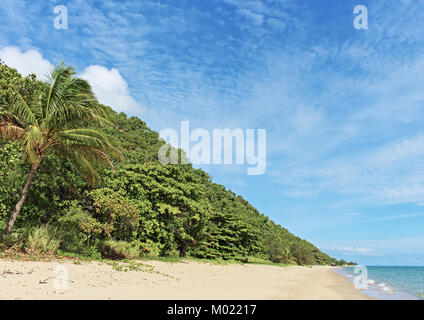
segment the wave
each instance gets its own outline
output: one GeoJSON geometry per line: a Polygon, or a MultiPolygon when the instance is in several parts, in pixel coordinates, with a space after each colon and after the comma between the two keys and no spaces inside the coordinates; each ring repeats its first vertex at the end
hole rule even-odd
{"type": "Polygon", "coordinates": [[[378,281],[374,279],[361,279],[359,275],[353,273],[353,268],[339,268],[334,270],[345,276],[352,282],[357,284],[361,284],[361,289],[363,293],[375,298],[383,300],[415,300],[424,298],[424,293],[416,293],[416,295],[396,289],[392,286],[383,281],[378,281]]]}

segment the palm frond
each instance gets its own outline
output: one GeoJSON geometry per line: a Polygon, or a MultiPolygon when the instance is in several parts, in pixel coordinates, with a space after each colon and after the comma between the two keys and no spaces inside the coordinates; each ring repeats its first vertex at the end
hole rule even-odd
{"type": "Polygon", "coordinates": [[[26,134],[23,140],[24,150],[24,157],[27,158],[30,163],[33,163],[40,160],[41,152],[40,148],[44,141],[44,136],[40,130],[40,128],[36,126],[31,126],[26,132],[26,134]]]}
{"type": "Polygon", "coordinates": [[[97,101],[88,82],[86,80],[75,77],[71,77],[73,74],[66,74],[66,77],[56,73],[58,72],[53,72],[57,78],[52,82],[55,89],[45,94],[45,101],[43,102],[46,106],[46,114],[42,123],[42,127],[50,129],[60,129],[78,127],[83,123],[89,121],[101,126],[111,125],[110,121],[107,120],[107,116],[105,110],[97,101]]]}
{"type": "Polygon", "coordinates": [[[80,147],[81,146],[89,147],[97,150],[102,152],[106,152],[123,162],[123,157],[121,152],[113,146],[103,134],[97,130],[93,129],[72,129],[61,132],[60,138],[60,144],[70,147],[73,145],[80,147]]]}
{"type": "Polygon", "coordinates": [[[11,123],[2,123],[4,124],[0,124],[0,134],[8,139],[15,140],[22,140],[25,136],[26,133],[24,129],[11,123]]]}
{"type": "Polygon", "coordinates": [[[43,99],[44,110],[43,115],[45,120],[49,115],[53,111],[58,107],[63,106],[64,95],[65,93],[64,88],[66,85],[66,80],[76,73],[73,68],[69,66],[65,66],[62,61],[60,65],[53,69],[53,70],[49,76],[50,87],[47,93],[43,99]]]}
{"type": "Polygon", "coordinates": [[[89,185],[93,186],[97,183],[96,182],[100,180],[100,176],[91,163],[88,159],[80,155],[78,158],[74,158],[74,164],[79,172],[87,182],[89,185]]]}
{"type": "Polygon", "coordinates": [[[10,110],[11,115],[20,123],[24,125],[26,124],[29,125],[38,125],[38,122],[33,112],[27,103],[19,93],[16,93],[14,98],[9,108],[10,110]]]}
{"type": "Polygon", "coordinates": [[[74,76],[76,71],[71,67],[65,66],[63,62],[51,72],[49,79],[49,86],[43,87],[40,95],[27,102],[21,95],[17,93],[6,115],[0,123],[0,135],[10,138],[20,140],[24,151],[24,157],[31,163],[38,161],[47,153],[50,148],[55,149],[62,156],[73,162],[78,170],[88,183],[93,184],[98,180],[99,176],[96,170],[105,164],[113,169],[112,159],[118,159],[123,161],[122,153],[110,143],[106,136],[99,130],[86,128],[95,125],[99,127],[114,126],[109,120],[105,107],[99,104],[96,99],[89,83],[85,80],[74,76]]]}
{"type": "Polygon", "coordinates": [[[110,157],[104,152],[103,152],[100,150],[93,148],[91,148],[90,152],[97,156],[97,158],[103,159],[112,170],[114,170],[114,166],[112,162],[110,157]]]}
{"type": "Polygon", "coordinates": [[[97,112],[96,108],[94,103],[88,101],[84,101],[83,103],[66,105],[56,108],[49,116],[40,126],[47,129],[54,130],[68,128],[76,128],[80,127],[82,122],[90,122],[90,124],[96,124],[102,127],[107,125],[111,125],[111,122],[102,114],[97,112]],[[91,103],[94,105],[89,105],[91,103]]]}

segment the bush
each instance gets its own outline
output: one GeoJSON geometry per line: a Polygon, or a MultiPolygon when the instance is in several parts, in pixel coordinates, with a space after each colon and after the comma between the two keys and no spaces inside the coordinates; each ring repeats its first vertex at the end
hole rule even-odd
{"type": "Polygon", "coordinates": [[[101,254],[98,250],[96,246],[85,246],[87,247],[83,247],[77,251],[83,256],[94,259],[101,259],[101,254]]]}
{"type": "Polygon", "coordinates": [[[93,205],[95,213],[94,217],[104,226],[109,228],[104,228],[103,231],[107,238],[124,239],[131,239],[134,234],[133,232],[138,228],[140,220],[138,210],[131,201],[121,194],[108,188],[102,188],[91,191],[90,196],[93,201],[93,205]]]}
{"type": "Polygon", "coordinates": [[[129,242],[123,241],[108,240],[106,241],[102,241],[98,243],[98,248],[103,258],[116,259],[135,259],[140,257],[140,250],[136,247],[132,246],[129,242]]]}
{"type": "Polygon", "coordinates": [[[139,251],[141,256],[144,257],[156,258],[156,257],[160,256],[161,252],[161,245],[158,243],[153,242],[152,240],[148,240],[144,242],[141,242],[137,240],[136,240],[131,243],[133,247],[137,248],[139,251]]]}
{"type": "Polygon", "coordinates": [[[94,218],[80,206],[76,202],[72,202],[71,205],[64,216],[59,219],[61,238],[63,241],[61,245],[61,249],[68,252],[78,253],[84,255],[95,258],[99,256],[95,243],[96,243],[96,238],[108,227],[103,225],[94,218]]]}
{"type": "Polygon", "coordinates": [[[43,225],[45,226],[34,227],[30,229],[24,243],[24,248],[28,251],[32,253],[39,252],[51,254],[55,253],[59,247],[61,240],[57,238],[57,229],[49,226],[50,225],[43,225]]]}
{"type": "Polygon", "coordinates": [[[275,247],[271,247],[270,246],[269,251],[270,260],[275,263],[279,263],[283,262],[283,251],[281,248],[275,247]]]}
{"type": "Polygon", "coordinates": [[[21,247],[22,245],[22,235],[19,233],[15,233],[17,232],[10,234],[1,238],[0,239],[0,251],[11,249],[17,249],[21,247]]]}

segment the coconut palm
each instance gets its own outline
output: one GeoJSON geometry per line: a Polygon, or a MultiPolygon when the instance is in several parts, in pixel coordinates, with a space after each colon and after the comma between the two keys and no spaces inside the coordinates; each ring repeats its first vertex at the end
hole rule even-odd
{"type": "Polygon", "coordinates": [[[8,114],[0,122],[0,135],[19,141],[23,148],[25,158],[31,167],[27,180],[23,188],[19,199],[5,229],[4,234],[10,233],[29,191],[37,170],[44,156],[49,152],[55,151],[60,156],[72,161],[78,170],[89,184],[93,184],[100,178],[95,168],[102,162],[113,168],[111,157],[123,159],[121,154],[98,129],[92,128],[108,123],[102,106],[98,104],[88,82],[75,76],[73,67],[65,66],[63,62],[50,73],[48,83],[41,89],[41,93],[31,101],[25,101],[19,93],[14,94],[14,99],[8,107],[8,114]],[[98,126],[94,126],[95,122],[98,126]]]}

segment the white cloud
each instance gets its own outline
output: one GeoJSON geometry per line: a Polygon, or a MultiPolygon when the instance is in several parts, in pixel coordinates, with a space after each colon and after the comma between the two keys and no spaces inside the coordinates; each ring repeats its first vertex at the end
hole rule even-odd
{"type": "Polygon", "coordinates": [[[324,248],[324,250],[328,250],[345,252],[361,254],[368,254],[372,252],[373,252],[373,250],[368,248],[360,247],[345,246],[343,247],[336,247],[324,248]]]}
{"type": "Polygon", "coordinates": [[[421,235],[420,237],[397,238],[379,239],[359,239],[355,240],[355,246],[352,245],[352,240],[337,240],[320,244],[318,247],[324,250],[328,250],[349,252],[358,251],[367,252],[372,252],[376,255],[380,250],[385,252],[392,251],[405,252],[405,250],[410,250],[415,252],[419,252],[424,250],[424,239],[421,235]]]}
{"type": "Polygon", "coordinates": [[[142,106],[130,95],[127,82],[122,77],[117,69],[113,68],[111,70],[99,65],[91,65],[84,70],[81,76],[89,82],[96,96],[100,103],[110,106],[116,110],[128,113],[139,114],[144,111],[144,107],[142,106]]]}
{"type": "Polygon", "coordinates": [[[36,74],[38,79],[45,80],[47,75],[54,66],[47,60],[43,58],[39,51],[34,50],[30,50],[23,52],[19,48],[15,47],[6,47],[0,50],[0,59],[4,62],[9,66],[17,69],[19,73],[25,76],[32,73],[36,74]]]}
{"type": "MultiPolygon", "coordinates": [[[[130,94],[128,89],[128,85],[116,68],[109,69],[99,65],[92,65],[85,68],[81,76],[88,81],[92,87],[93,91],[100,103],[107,105],[118,111],[135,114],[140,114],[144,111],[144,107],[139,104],[130,94]]],[[[19,47],[5,47],[0,50],[0,59],[4,61],[8,66],[15,68],[24,76],[32,73],[36,74],[38,79],[47,80],[46,76],[54,66],[48,60],[43,58],[42,54],[36,50],[21,51],[19,47]]]]}

